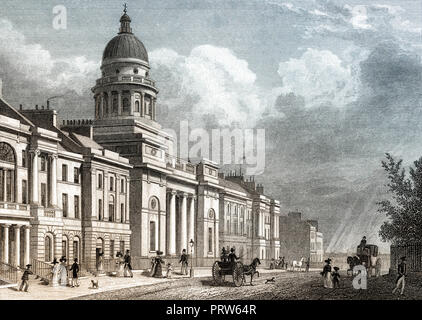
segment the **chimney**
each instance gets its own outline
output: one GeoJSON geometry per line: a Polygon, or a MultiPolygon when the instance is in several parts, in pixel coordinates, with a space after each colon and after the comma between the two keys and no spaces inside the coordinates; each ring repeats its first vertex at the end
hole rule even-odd
{"type": "Polygon", "coordinates": [[[23,107],[21,103],[19,107],[21,111],[22,109],[23,111],[23,107]]]}
{"type": "Polygon", "coordinates": [[[38,105],[36,105],[35,108],[35,110],[38,110],[38,105]]]}
{"type": "Polygon", "coordinates": [[[50,106],[50,102],[48,99],[47,101],[47,109],[48,111],[50,106]]]}
{"type": "Polygon", "coordinates": [[[259,194],[264,194],[264,186],[262,184],[258,184],[256,189],[259,194]]]}
{"type": "Polygon", "coordinates": [[[224,179],[225,175],[224,177],[224,172],[219,172],[218,174],[219,178],[224,179]]]}

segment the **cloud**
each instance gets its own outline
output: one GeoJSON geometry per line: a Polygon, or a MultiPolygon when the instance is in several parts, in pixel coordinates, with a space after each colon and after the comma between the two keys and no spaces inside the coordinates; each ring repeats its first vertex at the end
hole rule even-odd
{"type": "Polygon", "coordinates": [[[292,58],[279,64],[278,73],[282,79],[282,93],[285,94],[292,92],[305,98],[307,107],[310,107],[325,104],[341,107],[355,100],[359,87],[359,82],[350,65],[345,66],[338,56],[327,50],[321,50],[308,48],[299,59],[292,58]]]}
{"type": "Polygon", "coordinates": [[[204,122],[204,116],[210,115],[218,119],[218,125],[225,126],[234,124],[243,127],[251,127],[261,116],[264,110],[265,103],[262,99],[261,90],[256,84],[256,74],[250,70],[247,61],[240,59],[229,49],[208,45],[203,45],[193,48],[189,55],[185,56],[179,54],[173,50],[167,49],[158,49],[151,52],[152,73],[159,86],[165,87],[170,90],[159,97],[162,104],[166,105],[169,111],[183,110],[189,113],[182,116],[189,118],[199,123],[204,122]],[[171,82],[171,88],[167,88],[171,82]]]}
{"type": "Polygon", "coordinates": [[[25,37],[22,33],[15,29],[11,22],[5,19],[0,19],[0,42],[7,45],[0,46],[0,62],[2,67],[0,73],[6,86],[10,82],[20,80],[22,84],[28,84],[34,91],[43,90],[73,91],[81,95],[94,83],[95,77],[99,70],[99,63],[90,61],[83,56],[68,57],[62,58],[53,57],[50,52],[39,44],[28,43],[25,37]]]}

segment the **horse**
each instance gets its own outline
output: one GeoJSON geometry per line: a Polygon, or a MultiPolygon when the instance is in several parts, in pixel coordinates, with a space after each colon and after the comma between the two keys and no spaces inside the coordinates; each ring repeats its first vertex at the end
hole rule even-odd
{"type": "Polygon", "coordinates": [[[252,280],[253,282],[253,276],[257,273],[259,278],[259,273],[256,269],[258,264],[259,266],[261,263],[259,258],[255,258],[250,265],[244,265],[243,268],[243,281],[246,282],[245,275],[250,275],[251,277],[250,283],[251,287],[253,285],[252,280]]]}
{"type": "Polygon", "coordinates": [[[301,270],[302,272],[302,266],[304,261],[304,257],[303,257],[299,260],[301,261],[296,261],[295,259],[292,263],[292,271],[295,271],[295,268],[298,267],[300,272],[301,270]]]}
{"type": "Polygon", "coordinates": [[[350,271],[353,275],[353,269],[356,265],[360,265],[361,263],[361,261],[359,257],[355,255],[356,256],[348,256],[347,259],[347,264],[349,265],[349,269],[347,270],[347,274],[348,276],[350,271]]]}

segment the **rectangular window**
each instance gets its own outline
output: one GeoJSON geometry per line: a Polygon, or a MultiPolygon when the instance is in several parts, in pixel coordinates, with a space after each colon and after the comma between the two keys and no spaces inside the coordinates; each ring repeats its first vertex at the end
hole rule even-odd
{"type": "Polygon", "coordinates": [[[79,241],[73,241],[73,257],[78,259],[78,262],[80,262],[79,251],[79,241]]]}
{"type": "Polygon", "coordinates": [[[103,199],[99,199],[98,202],[98,218],[99,220],[103,220],[103,210],[102,205],[103,207],[102,200],[103,199]]]}
{"type": "Polygon", "coordinates": [[[45,155],[41,155],[40,160],[41,164],[40,168],[41,167],[40,171],[45,172],[46,170],[46,159],[45,155]]]}
{"type": "Polygon", "coordinates": [[[26,150],[22,150],[22,167],[26,168],[27,166],[27,154],[26,150]]]}
{"type": "Polygon", "coordinates": [[[121,205],[121,214],[120,219],[121,217],[121,221],[123,224],[125,217],[125,207],[123,203],[121,205]]]}
{"type": "Polygon", "coordinates": [[[7,170],[6,173],[6,186],[7,200],[8,202],[12,202],[12,190],[13,172],[9,170],[7,170]]]}
{"type": "Polygon", "coordinates": [[[156,250],[155,235],[155,221],[150,221],[150,251],[154,251],[156,250]]]}
{"type": "Polygon", "coordinates": [[[102,189],[103,183],[103,177],[102,173],[99,173],[98,176],[98,184],[97,182],[98,189],[102,189]]]}
{"type": "Polygon", "coordinates": [[[68,215],[68,195],[63,193],[62,196],[62,203],[63,217],[67,217],[68,215]]]}
{"type": "Polygon", "coordinates": [[[62,181],[66,181],[68,180],[67,177],[68,177],[67,172],[68,169],[66,164],[63,164],[62,167],[62,181]]]}
{"type": "Polygon", "coordinates": [[[22,202],[23,204],[27,204],[28,203],[27,190],[27,180],[22,180],[22,202]]]}
{"type": "Polygon", "coordinates": [[[208,252],[211,253],[213,252],[213,230],[214,229],[210,228],[208,230],[208,252]]]}
{"type": "Polygon", "coordinates": [[[114,191],[114,177],[110,177],[110,184],[109,189],[110,191],[114,191]]]}
{"type": "Polygon", "coordinates": [[[114,258],[114,247],[115,243],[114,240],[110,240],[110,257],[113,258],[114,258]]]}
{"type": "Polygon", "coordinates": [[[76,195],[74,197],[74,215],[76,219],[79,219],[80,217],[80,212],[79,207],[80,209],[79,201],[79,197],[80,196],[76,195]]]}
{"type": "Polygon", "coordinates": [[[125,241],[121,240],[123,241],[120,241],[120,251],[123,255],[125,252],[125,241]]]}
{"type": "Polygon", "coordinates": [[[41,183],[41,204],[43,207],[47,207],[47,187],[45,183],[41,183]]]}
{"type": "Polygon", "coordinates": [[[79,183],[79,168],[74,168],[74,183],[80,184],[79,183]]]}
{"type": "Polygon", "coordinates": [[[121,183],[120,190],[121,193],[125,193],[125,179],[121,179],[121,183]]]}

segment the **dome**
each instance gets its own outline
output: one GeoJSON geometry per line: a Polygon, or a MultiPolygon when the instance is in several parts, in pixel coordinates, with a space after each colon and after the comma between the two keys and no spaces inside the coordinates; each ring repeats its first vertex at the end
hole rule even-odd
{"type": "Polygon", "coordinates": [[[103,63],[105,59],[126,58],[132,58],[142,60],[148,63],[148,55],[144,45],[136,36],[131,33],[121,33],[112,39],[107,45],[103,53],[103,63]]]}

